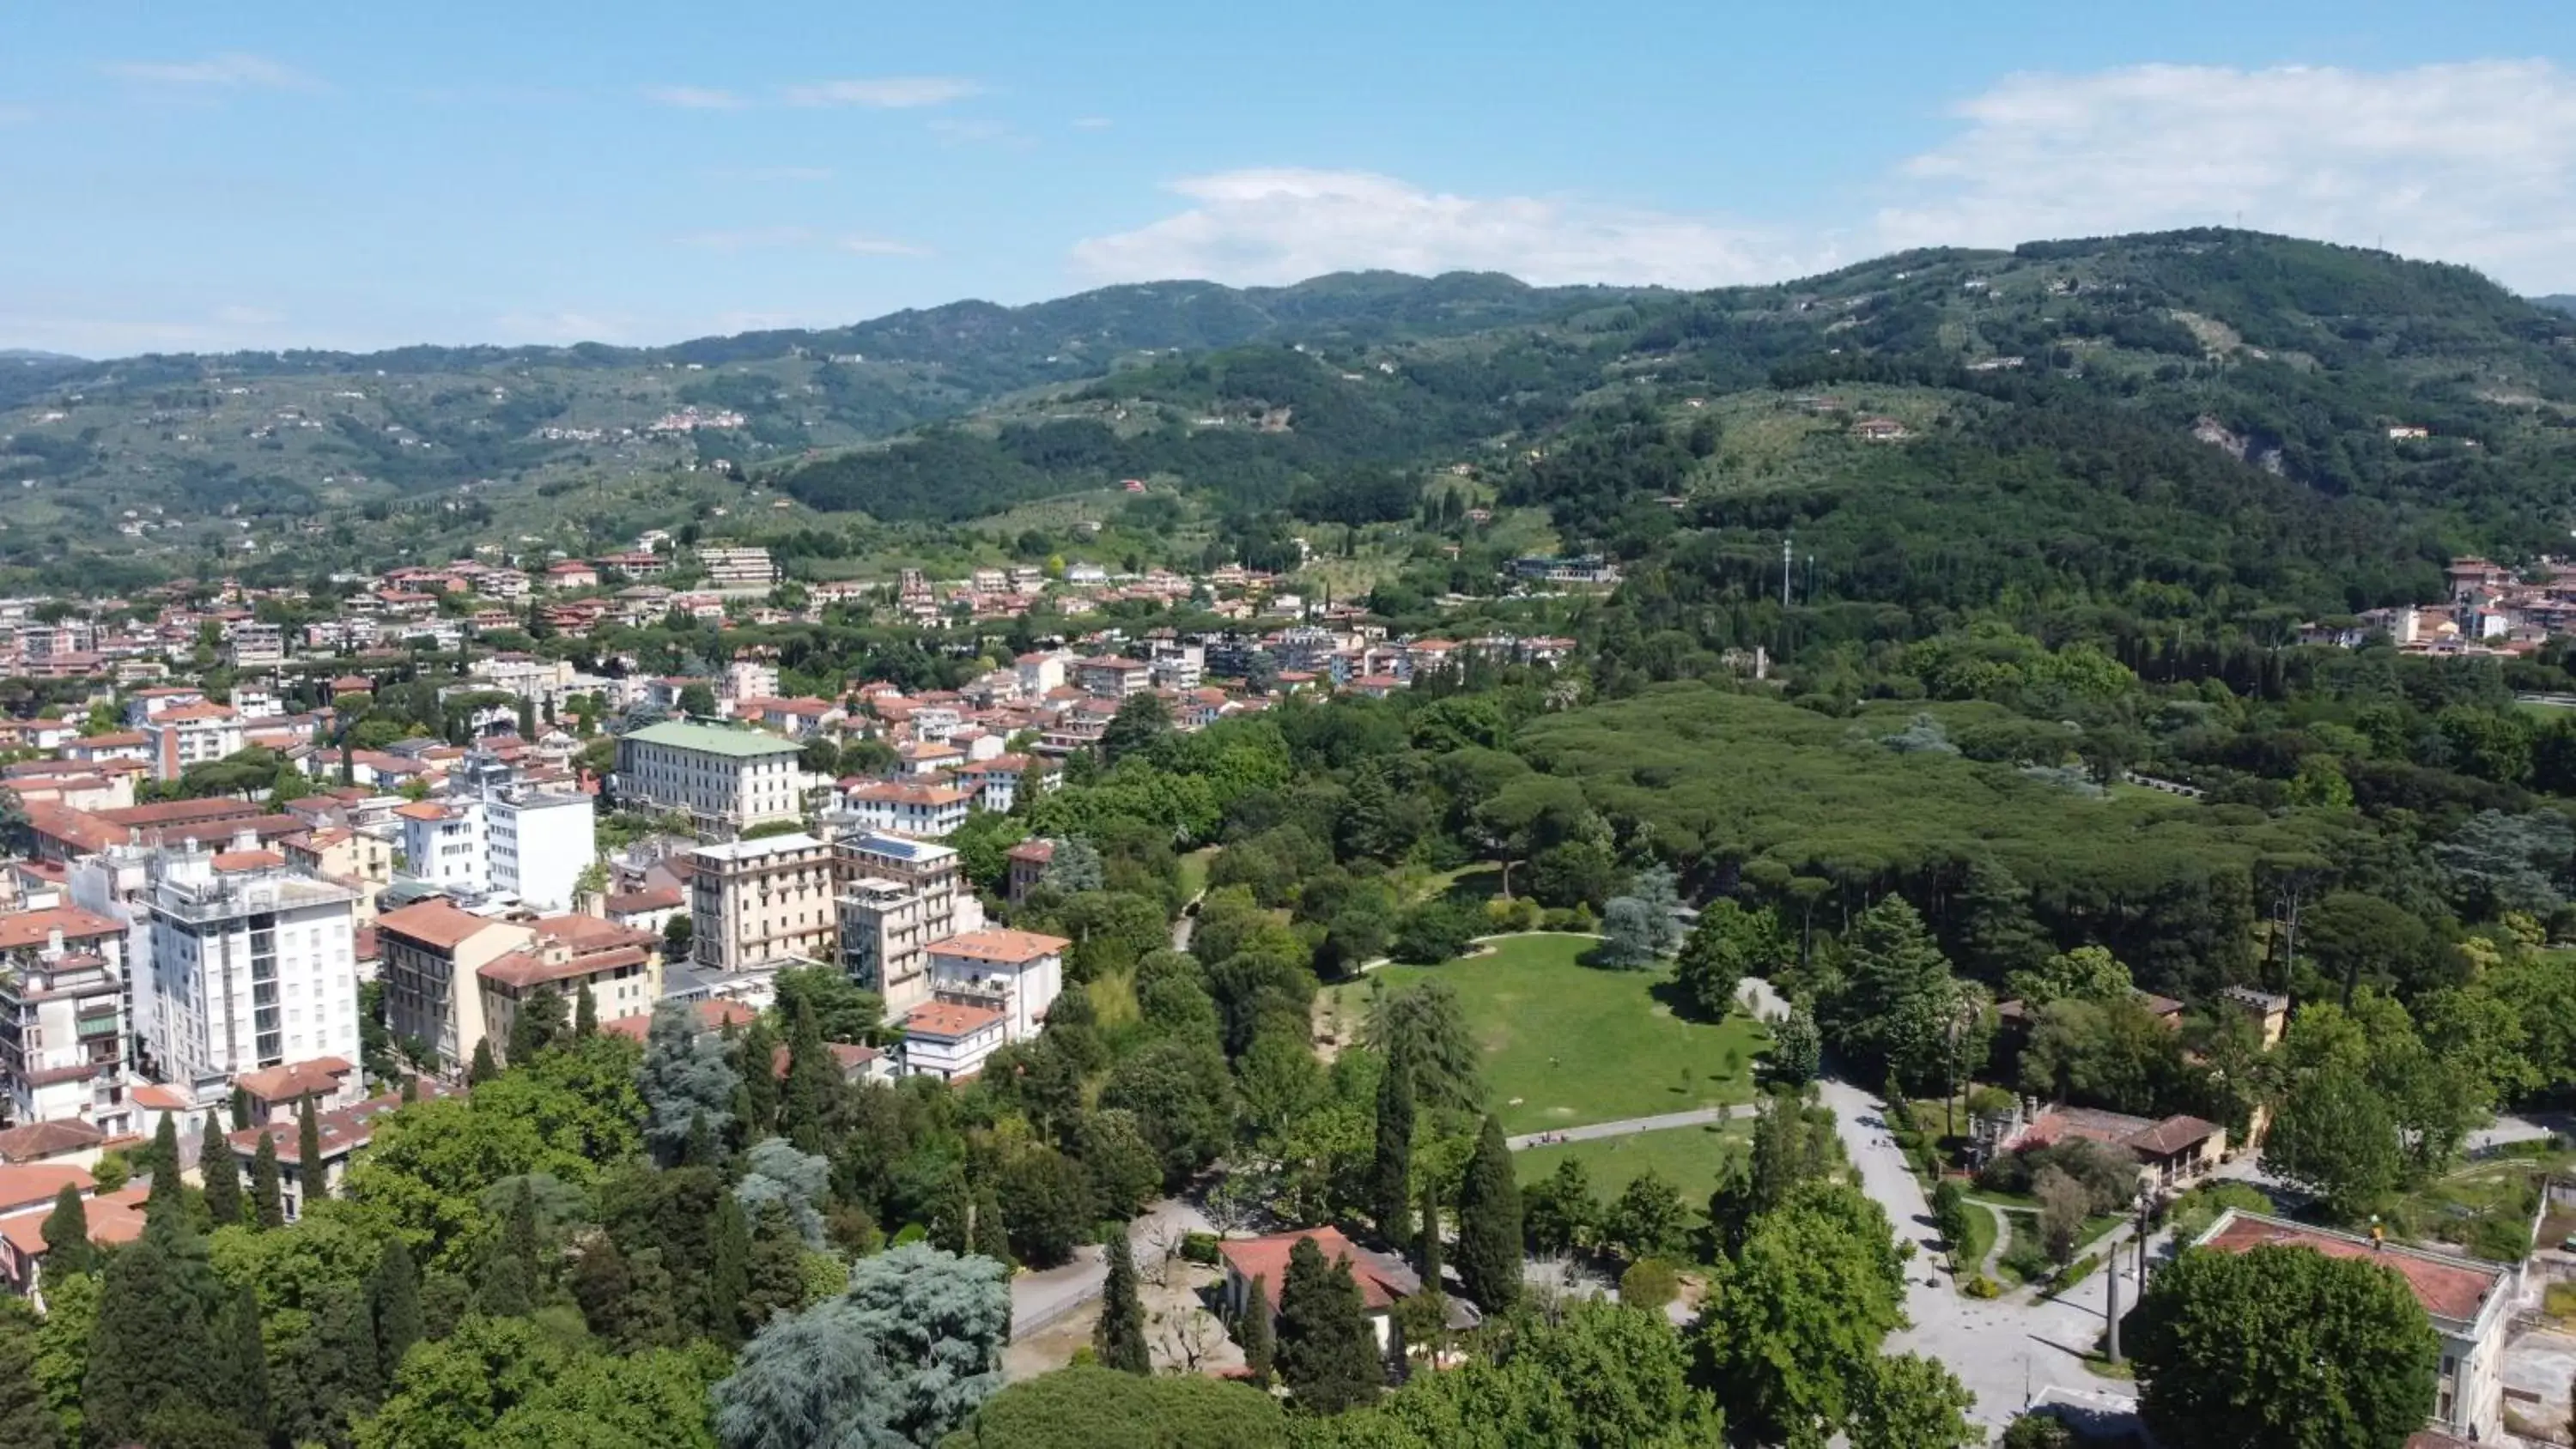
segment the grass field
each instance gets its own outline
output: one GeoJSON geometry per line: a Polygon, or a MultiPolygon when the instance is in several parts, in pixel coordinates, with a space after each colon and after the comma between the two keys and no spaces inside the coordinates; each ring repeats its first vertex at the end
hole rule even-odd
{"type": "Polygon", "coordinates": [[[1208,846],[1180,855],[1178,862],[1180,884],[1185,899],[1194,898],[1206,889],[1212,862],[1221,847],[1208,846]]]}
{"type": "Polygon", "coordinates": [[[1517,1174],[1524,1186],[1549,1176],[1561,1161],[1574,1157],[1583,1163],[1596,1196],[1606,1203],[1650,1167],[1679,1189],[1685,1201],[1695,1208],[1704,1207],[1717,1182],[1720,1167],[1729,1153],[1742,1151],[1750,1133],[1748,1123],[1731,1121],[1717,1126],[1678,1128],[1525,1149],[1513,1155],[1517,1174]]]}
{"type": "MultiPolygon", "coordinates": [[[[1514,1134],[1750,1101],[1752,1059],[1768,1042],[1766,1029],[1740,1016],[1715,1024],[1676,1016],[1666,973],[1596,970],[1576,959],[1594,943],[1591,937],[1537,934],[1496,939],[1490,952],[1431,967],[1386,966],[1368,977],[1393,989],[1435,977],[1453,986],[1485,1052],[1487,1097],[1507,1133],[1514,1134]]],[[[1365,980],[1338,987],[1345,1016],[1364,1014],[1369,986],[1365,980]]]]}

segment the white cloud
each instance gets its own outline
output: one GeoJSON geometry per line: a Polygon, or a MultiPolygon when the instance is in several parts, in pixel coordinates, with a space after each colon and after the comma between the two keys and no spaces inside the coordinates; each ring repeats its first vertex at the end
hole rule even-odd
{"type": "Polygon", "coordinates": [[[798,225],[720,230],[693,233],[677,238],[682,245],[711,250],[729,252],[808,245],[816,240],[816,232],[798,225]]]}
{"type": "Polygon", "coordinates": [[[1192,206],[1137,230],[1081,241],[1072,252],[1077,270],[1105,282],[1201,277],[1240,283],[1287,283],[1335,270],[1382,268],[1422,274],[1461,269],[1503,271],[1538,284],[1605,282],[1709,286],[1777,278],[1831,263],[1830,251],[1763,229],[1707,218],[1607,206],[1572,199],[1513,196],[1481,198],[1431,192],[1396,178],[1356,171],[1257,168],[1188,178],[1170,184],[1192,206]]]}
{"type": "Polygon", "coordinates": [[[643,94],[649,99],[663,105],[684,109],[701,110],[730,110],[743,108],[749,103],[736,93],[722,89],[685,85],[647,87],[643,94]]]}
{"type": "Polygon", "coordinates": [[[754,182],[817,183],[831,180],[835,173],[831,168],[808,166],[775,166],[754,168],[728,173],[735,179],[754,182]]]}
{"type": "Polygon", "coordinates": [[[2301,66],[2261,70],[2153,65],[2082,75],[2027,74],[2010,78],[1956,108],[1967,129],[1950,141],[1905,162],[1876,227],[1886,245],[2000,245],[2038,238],[2237,222],[2251,228],[2367,245],[2477,265],[2513,286],[2566,286],[2576,241],[2576,78],[2542,61],[2473,61],[2375,73],[2301,66]]]}
{"type": "Polygon", "coordinates": [[[238,52],[226,52],[191,61],[133,61],[112,63],[103,68],[109,75],[132,82],[174,88],[315,91],[327,88],[317,78],[277,61],[261,56],[238,52]]]}
{"type": "Polygon", "coordinates": [[[1071,124],[1075,129],[1092,130],[1103,130],[1111,128],[1114,123],[1110,118],[1101,116],[1085,116],[1074,119],[1071,124]]]}
{"type": "Polygon", "coordinates": [[[982,88],[973,81],[956,77],[922,76],[899,76],[834,80],[790,86],[781,93],[791,105],[822,107],[853,106],[880,109],[908,109],[940,105],[979,94],[982,88]]]}
{"type": "Polygon", "coordinates": [[[895,257],[925,257],[934,255],[930,248],[894,239],[862,234],[851,234],[839,238],[836,244],[839,250],[857,255],[895,257]]]}

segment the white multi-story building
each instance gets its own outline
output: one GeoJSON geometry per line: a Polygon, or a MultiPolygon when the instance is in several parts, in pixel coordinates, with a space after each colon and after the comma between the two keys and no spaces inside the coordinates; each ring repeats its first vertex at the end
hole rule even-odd
{"type": "Polygon", "coordinates": [[[238,670],[270,669],[285,663],[286,653],[283,628],[278,625],[244,621],[231,625],[226,632],[225,652],[232,667],[238,670]]]}
{"type": "Polygon", "coordinates": [[[702,547],[697,552],[698,559],[707,574],[709,585],[718,588],[766,587],[777,582],[777,570],[766,547],[702,547]]]}
{"type": "Polygon", "coordinates": [[[149,981],[146,1052],[163,1078],[189,1091],[200,1105],[222,1099],[239,1073],[328,1055],[356,1061],[361,1053],[354,945],[354,889],[293,871],[281,856],[244,839],[227,851],[166,850],[153,857],[147,898],[149,963],[137,962],[138,992],[149,981]]]}
{"type": "Polygon", "coordinates": [[[845,794],[847,809],[866,830],[929,839],[943,838],[964,824],[975,798],[970,792],[942,783],[872,780],[853,785],[845,794]]]}
{"type": "Polygon", "coordinates": [[[1066,939],[1027,931],[987,927],[932,941],[927,948],[933,1000],[994,1009],[1002,1014],[1006,1042],[1034,1039],[1062,988],[1063,951],[1072,943],[1066,939]]]}
{"type": "Polygon", "coordinates": [[[701,835],[727,839],[763,823],[798,820],[801,812],[798,748],[794,743],[755,731],[667,720],[619,737],[616,789],[622,801],[647,808],[687,812],[701,835]]]}
{"type": "Polygon", "coordinates": [[[148,763],[154,780],[176,780],[188,766],[222,759],[242,749],[243,738],[236,712],[228,706],[204,702],[161,710],[141,724],[148,752],[148,763]]]}
{"type": "Polygon", "coordinates": [[[834,847],[810,834],[800,832],[699,847],[689,855],[693,961],[715,971],[738,972],[790,960],[830,961],[837,952],[834,847]]]}
{"type": "Polygon", "coordinates": [[[458,773],[457,793],[445,799],[416,802],[395,809],[408,876],[466,897],[505,892],[538,911],[570,910],[579,876],[596,858],[593,803],[587,794],[541,792],[521,785],[499,761],[476,756],[458,773]]]}

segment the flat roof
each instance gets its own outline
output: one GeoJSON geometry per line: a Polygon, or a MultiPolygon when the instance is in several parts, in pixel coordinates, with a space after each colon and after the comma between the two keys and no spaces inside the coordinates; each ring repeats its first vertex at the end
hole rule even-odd
{"type": "Polygon", "coordinates": [[[700,846],[691,851],[692,855],[730,861],[740,861],[802,849],[820,848],[825,843],[810,833],[799,831],[745,840],[738,840],[700,846]]]}
{"type": "Polygon", "coordinates": [[[663,721],[620,737],[622,739],[741,758],[758,758],[799,753],[799,744],[748,729],[736,729],[684,721],[663,721]]]}

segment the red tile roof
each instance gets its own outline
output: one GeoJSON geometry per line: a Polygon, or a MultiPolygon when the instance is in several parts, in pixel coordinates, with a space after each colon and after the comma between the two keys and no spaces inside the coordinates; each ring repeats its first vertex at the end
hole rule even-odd
{"type": "Polygon", "coordinates": [[[276,852],[264,850],[217,851],[212,858],[212,869],[221,873],[244,872],[284,866],[284,858],[276,852]]]}
{"type": "Polygon", "coordinates": [[[87,1150],[103,1145],[106,1139],[104,1131],[93,1124],[75,1119],[60,1119],[26,1124],[0,1132],[0,1163],[27,1163],[87,1150]]]}
{"type": "Polygon", "coordinates": [[[2220,1228],[2201,1245],[2224,1252],[2244,1252],[2260,1246],[2304,1247],[2335,1258],[2366,1259],[2399,1272],[2428,1314],[2458,1321],[2475,1320],[2489,1293],[2503,1286],[2511,1270],[2499,1265],[2475,1265],[2472,1260],[2438,1255],[2402,1245],[2374,1247],[2368,1240],[2253,1214],[2232,1212],[2220,1228]]]}
{"type": "MultiPolygon", "coordinates": [[[[149,1192],[148,1183],[139,1182],[112,1193],[94,1196],[85,1201],[85,1216],[92,1244],[100,1246],[119,1246],[140,1238],[144,1224],[143,1204],[149,1192]]],[[[46,1250],[41,1228],[52,1209],[45,1207],[0,1218],[0,1232],[22,1257],[40,1257],[46,1250]]]]}
{"type": "MultiPolygon", "coordinates": [[[[737,1001],[707,999],[693,1003],[702,1031],[715,1031],[727,1026],[744,1026],[756,1019],[758,1013],[737,1001]]],[[[608,1020],[601,1024],[601,1029],[642,1042],[648,1036],[652,1013],[647,1011],[608,1020]]]]}
{"type": "Polygon", "coordinates": [[[272,1103],[293,1101],[308,1096],[328,1096],[337,1093],[353,1066],[344,1059],[327,1056],[303,1062],[284,1064],[243,1074],[236,1078],[236,1085],[253,1098],[272,1103]]]}
{"type": "Polygon", "coordinates": [[[443,898],[419,902],[378,916],[376,925],[380,935],[387,933],[446,952],[494,924],[464,911],[443,898]]]}
{"type": "Polygon", "coordinates": [[[1069,940],[1039,933],[1003,928],[987,928],[931,942],[927,948],[932,954],[1009,964],[1022,964],[1050,954],[1059,954],[1071,944],[1069,940]]]}
{"type": "Polygon", "coordinates": [[[1297,1241],[1312,1238],[1327,1263],[1348,1260],[1366,1309],[1386,1309],[1419,1286],[1419,1278],[1355,1247],[1336,1227],[1326,1226],[1314,1229],[1220,1242],[1219,1250],[1230,1270],[1248,1282],[1257,1277],[1267,1278],[1273,1303],[1286,1279],[1289,1260],[1297,1241]]]}
{"type": "Polygon", "coordinates": [[[0,1166],[0,1212],[13,1212],[42,1204],[50,1204],[66,1184],[85,1194],[93,1187],[93,1175],[83,1167],[56,1163],[0,1166]]]}
{"type": "Polygon", "coordinates": [[[55,931],[60,931],[68,943],[122,934],[125,928],[117,922],[82,909],[68,906],[21,912],[0,917],[0,950],[27,949],[46,945],[55,931]]]}
{"type": "Polygon", "coordinates": [[[996,1009],[944,1002],[932,1002],[916,1008],[904,1018],[903,1025],[907,1035],[955,1041],[983,1030],[1003,1020],[1003,1013],[996,1009]]]}

